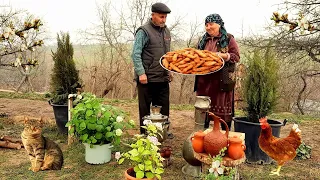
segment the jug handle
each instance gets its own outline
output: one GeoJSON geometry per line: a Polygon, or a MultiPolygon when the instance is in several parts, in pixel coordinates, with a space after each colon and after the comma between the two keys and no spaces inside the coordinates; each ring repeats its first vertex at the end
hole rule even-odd
{"type": "Polygon", "coordinates": [[[246,150],[246,145],[242,144],[241,147],[242,145],[243,150],[246,150]]]}
{"type": "Polygon", "coordinates": [[[226,131],[225,136],[226,134],[227,139],[230,139],[228,137],[229,133],[229,129],[227,124],[224,120],[220,118],[219,121],[221,122],[225,125],[226,131]]]}
{"type": "Polygon", "coordinates": [[[191,137],[190,138],[191,143],[192,142],[194,138],[194,136],[193,136],[191,137]]]}
{"type": "Polygon", "coordinates": [[[211,99],[208,98],[204,100],[209,101],[209,106],[211,106],[211,99]]]}
{"type": "Polygon", "coordinates": [[[225,134],[228,140],[229,138],[228,137],[229,133],[229,129],[227,123],[222,119],[218,116],[217,116],[213,113],[212,112],[208,112],[208,114],[212,116],[214,119],[214,117],[219,118],[219,121],[223,123],[226,129],[226,133],[225,134]]]}

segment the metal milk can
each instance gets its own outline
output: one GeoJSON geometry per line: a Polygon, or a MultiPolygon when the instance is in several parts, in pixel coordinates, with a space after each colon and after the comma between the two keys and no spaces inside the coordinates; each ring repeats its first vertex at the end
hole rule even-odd
{"type": "Polygon", "coordinates": [[[207,116],[207,111],[210,109],[211,105],[211,100],[209,96],[196,96],[196,101],[194,106],[195,108],[195,123],[198,125],[204,126],[205,120],[207,116]]]}

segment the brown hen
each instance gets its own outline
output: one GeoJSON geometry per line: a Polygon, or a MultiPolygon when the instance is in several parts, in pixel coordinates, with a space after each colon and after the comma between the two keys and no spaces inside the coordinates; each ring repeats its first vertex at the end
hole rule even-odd
{"type": "Polygon", "coordinates": [[[272,134],[272,130],[270,126],[267,121],[267,118],[262,118],[260,120],[259,119],[261,127],[261,131],[258,142],[261,149],[263,151],[270,157],[276,161],[278,165],[278,168],[272,171],[271,171],[270,175],[279,175],[280,170],[283,165],[287,162],[294,159],[296,155],[296,149],[300,146],[301,142],[301,130],[299,129],[297,124],[294,124],[290,133],[286,138],[278,138],[273,136],[272,134]]]}

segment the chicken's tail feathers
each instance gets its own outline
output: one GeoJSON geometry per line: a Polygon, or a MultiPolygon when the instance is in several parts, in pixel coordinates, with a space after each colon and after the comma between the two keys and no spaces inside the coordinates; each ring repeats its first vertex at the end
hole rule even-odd
{"type": "Polygon", "coordinates": [[[297,133],[301,133],[301,131],[298,126],[298,124],[294,124],[292,128],[292,130],[293,130],[297,133]]]}
{"type": "Polygon", "coordinates": [[[300,139],[301,141],[301,130],[299,129],[297,124],[294,124],[292,127],[291,133],[290,131],[291,136],[294,136],[300,139]]]}

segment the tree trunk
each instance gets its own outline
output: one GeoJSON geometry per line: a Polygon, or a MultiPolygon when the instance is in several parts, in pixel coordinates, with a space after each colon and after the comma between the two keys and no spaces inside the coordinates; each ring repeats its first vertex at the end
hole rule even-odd
{"type": "Polygon", "coordinates": [[[179,99],[179,103],[182,104],[182,103],[183,97],[182,99],[184,87],[187,77],[186,76],[182,76],[182,79],[180,85],[179,99]]]}
{"type": "Polygon", "coordinates": [[[22,144],[22,140],[20,139],[8,136],[2,136],[0,139],[0,140],[4,141],[8,141],[14,143],[18,143],[22,144]]]}
{"type": "Polygon", "coordinates": [[[21,149],[21,147],[22,147],[20,143],[12,143],[8,141],[1,141],[0,139],[0,147],[8,148],[17,149],[21,149]]]}
{"type": "Polygon", "coordinates": [[[303,110],[303,106],[301,104],[302,96],[307,86],[306,77],[303,75],[300,76],[303,81],[303,85],[304,83],[303,87],[300,91],[298,95],[296,105],[297,103],[297,107],[301,114],[303,115],[305,114],[303,110]]]}

